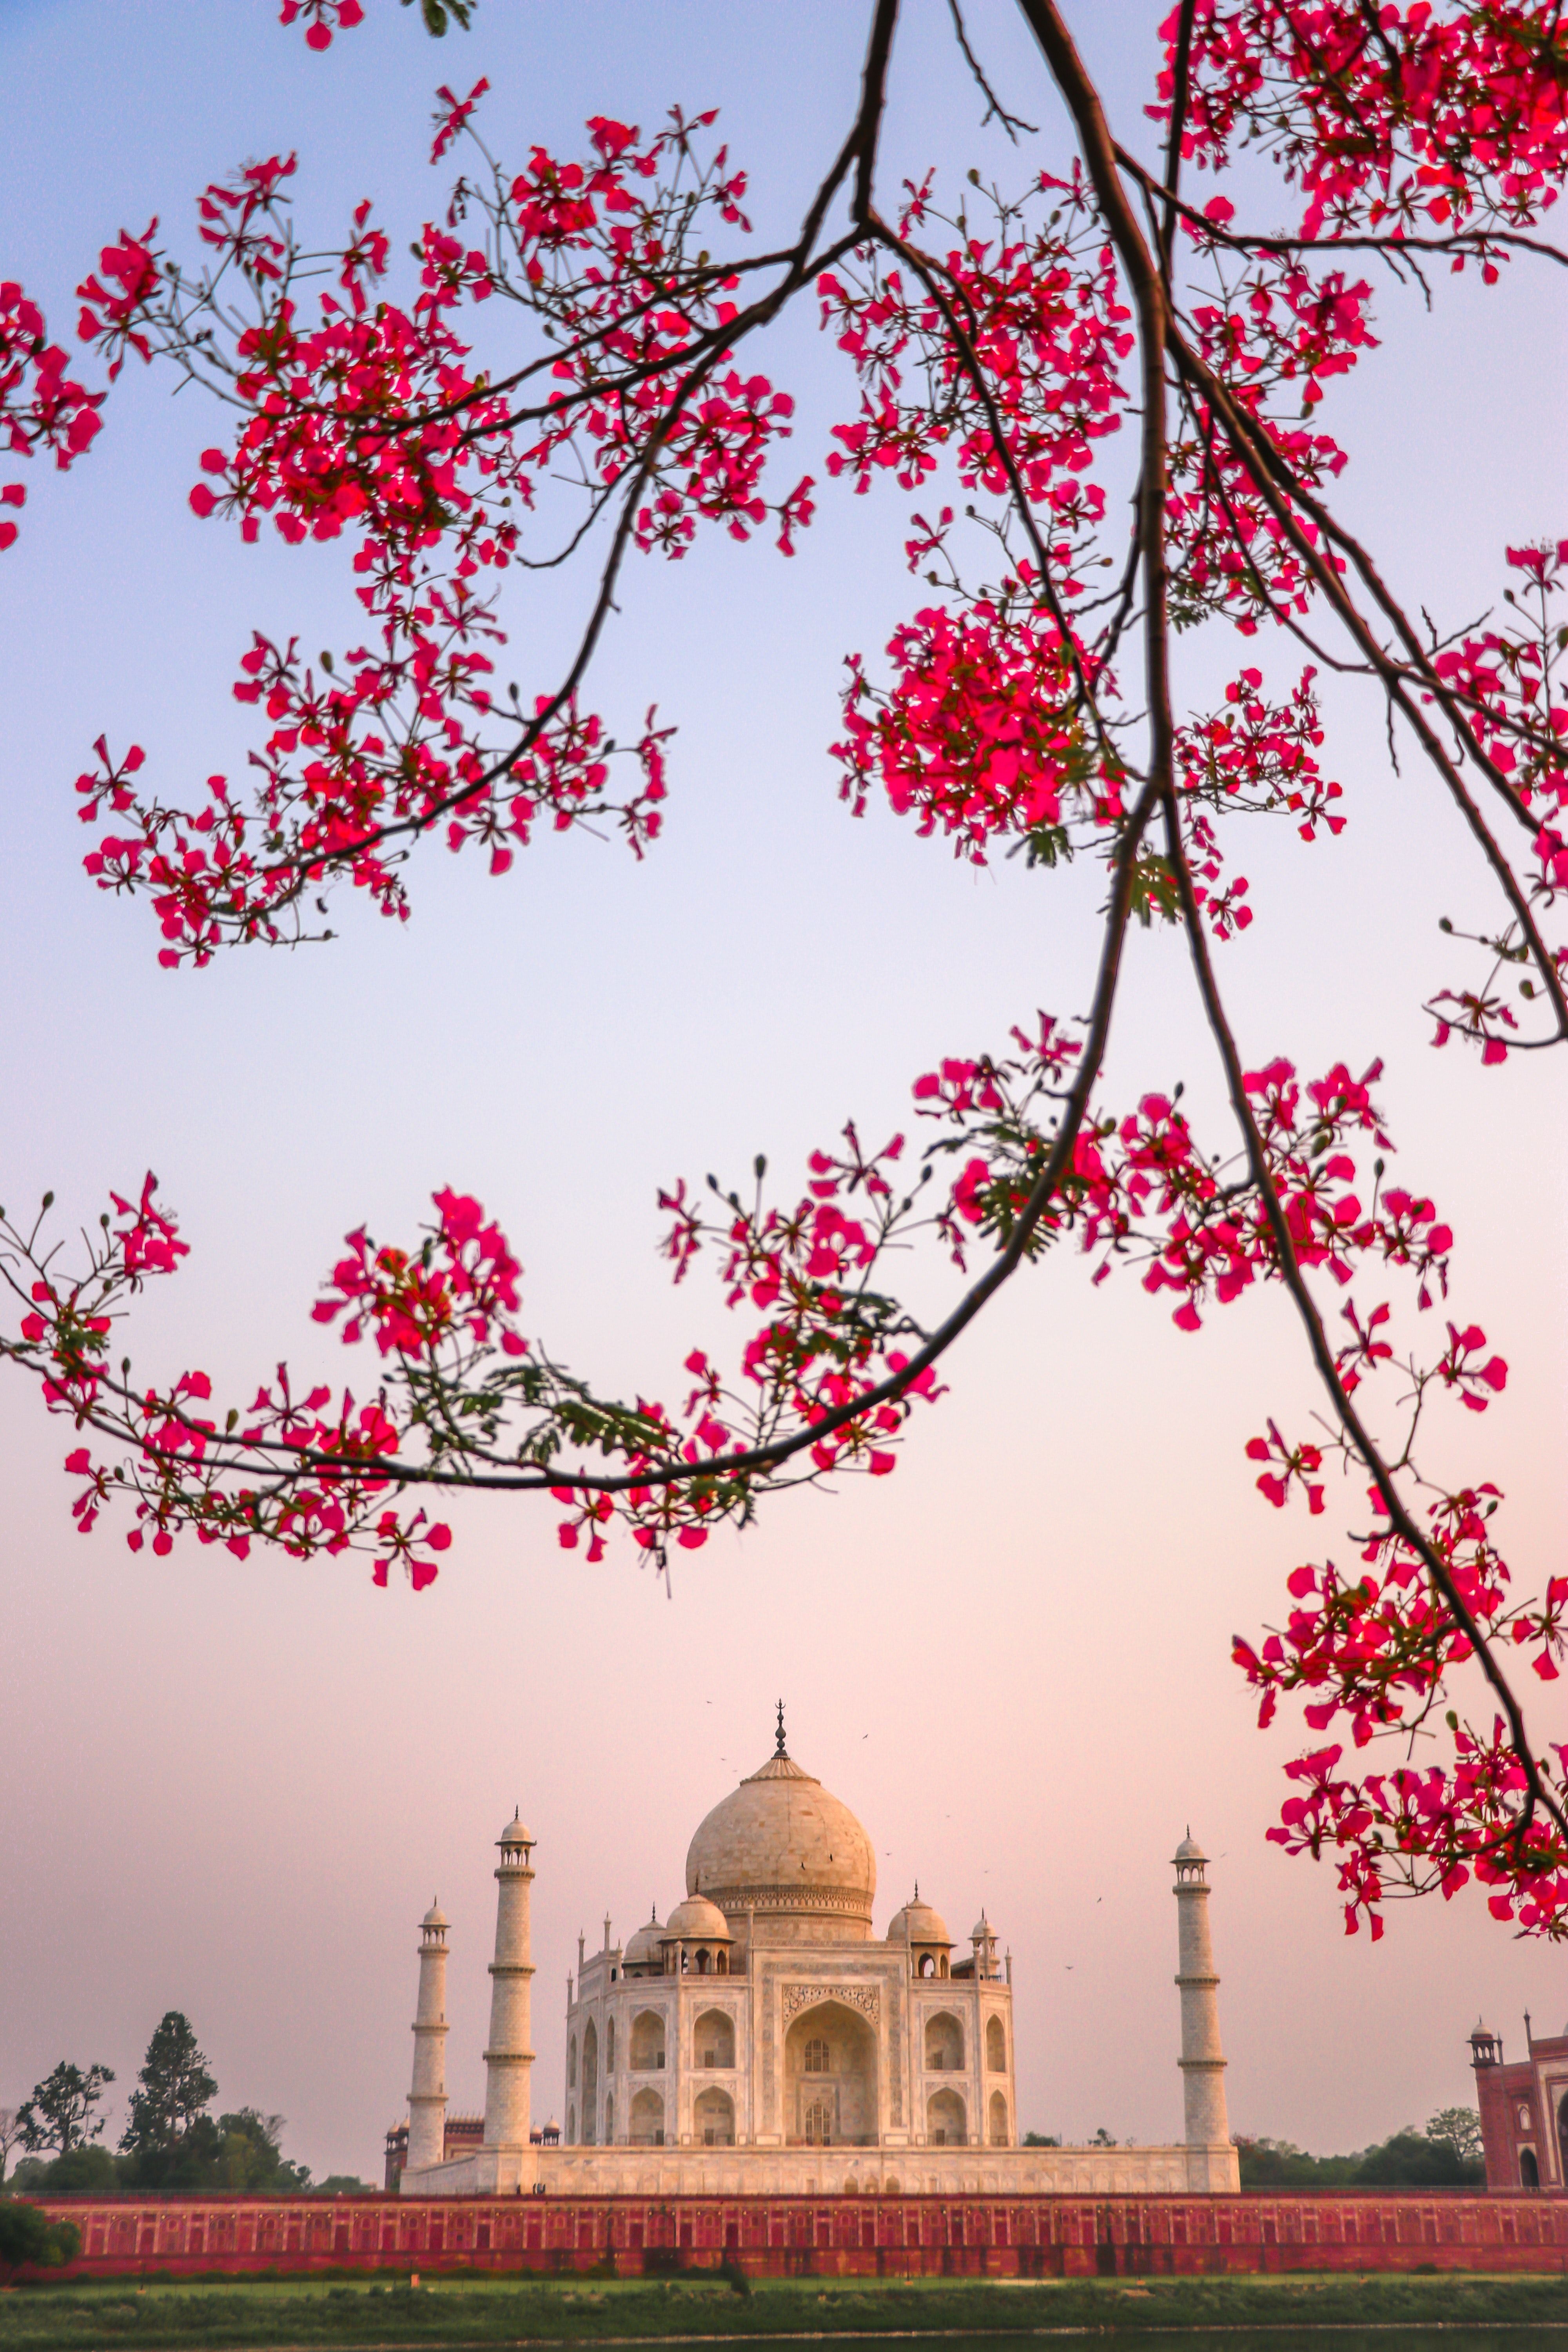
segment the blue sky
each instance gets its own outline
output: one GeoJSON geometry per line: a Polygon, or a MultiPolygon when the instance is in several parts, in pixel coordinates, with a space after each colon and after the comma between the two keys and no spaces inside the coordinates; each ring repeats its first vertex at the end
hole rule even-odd
{"type": "MultiPolygon", "coordinates": [[[[538,1836],[535,2116],[560,2107],[562,1980],[607,1906],[620,1932],[675,1899],[697,1820],[766,1749],[782,1690],[795,1752],[868,1822],[879,1856],[880,1925],[917,1877],[961,1935],[984,1902],[1015,1952],[1022,2123],[1159,2140],[1180,2128],[1169,1856],[1189,1819],[1210,1850],[1234,2124],[1323,2147],[1352,2146],[1468,2095],[1462,2039],[1477,2013],[1563,2021],[1556,1960],[1508,1941],[1474,1901],[1400,1913],[1376,1954],[1342,1937],[1331,1878],[1266,1847],[1287,1740],[1258,1738],[1226,1643],[1276,1614],[1303,1534],[1258,1500],[1241,1451],[1266,1410],[1300,1424],[1314,1400],[1281,1302],[1257,1296],[1189,1340],[1131,1284],[1091,1294],[1077,1265],[1054,1258],[1008,1294],[951,1361],[952,1391],[889,1481],[780,1501],[755,1529],[681,1561],[669,1599],[621,1550],[593,1570],[558,1549],[550,1508],[460,1505],[454,1549],[432,1592],[372,1591],[363,1567],[127,1553],[116,1527],[74,1535],[61,1433],[16,1380],[0,1386],[0,1676],[10,1895],[0,1926],[0,2104],[65,2055],[132,2072],[163,2009],[189,2011],[229,2101],[282,2110],[308,2162],[370,2173],[406,2089],[416,1922],[435,1891],[453,1921],[453,2095],[479,2100],[494,1837],[517,1800],[538,1836]]],[[[194,1249],[184,1273],[137,1313],[137,1361],[239,1389],[278,1360],[342,1372],[308,1307],[344,1230],[407,1234],[437,1184],[471,1189],[503,1220],[526,1265],[527,1328],[605,1385],[660,1393],[726,1320],[696,1278],[674,1294],[654,1254],[658,1183],[800,1160],[853,1113],[868,1134],[899,1125],[918,1072],[1085,998],[1099,879],[967,868],[880,811],[849,821],[828,760],[843,656],[876,653],[909,606],[901,496],[826,497],[794,562],[710,536],[684,565],[636,567],[592,695],[619,730],[653,701],[676,724],[668,834],[640,867],[614,842],[542,840],[502,882],[432,845],[415,863],[407,927],[345,901],[332,947],[163,974],[146,913],[86,884],[71,785],[98,732],[141,742],[171,796],[243,761],[252,736],[228,689],[252,627],[340,645],[354,626],[343,551],[241,545],[184,502],[213,414],[134,366],[116,389],[91,460],[63,480],[33,467],[22,537],[1,570],[0,1199],[56,1192],[73,1220],[155,1167],[194,1249]]],[[[6,0],[0,54],[14,105],[0,163],[1,261],[68,326],[71,289],[107,237],[155,214],[187,253],[195,193],[242,158],[297,147],[301,229],[330,236],[367,194],[403,246],[444,194],[425,162],[433,85],[489,76],[487,133],[501,151],[575,143],[584,117],[718,104],[763,236],[795,215],[841,133],[858,73],[859,11],[485,0],[475,33],[436,46],[385,0],[322,58],[278,28],[270,0],[6,0]]],[[[1496,1075],[1430,1050],[1419,996],[1447,976],[1436,919],[1489,912],[1451,819],[1413,765],[1391,772],[1377,709],[1335,688],[1326,759],[1352,820],[1338,844],[1247,843],[1256,923],[1224,961],[1248,1055],[1389,1063],[1384,1095],[1406,1169],[1458,1230],[1461,1298],[1514,1368],[1507,1397],[1444,1458],[1509,1490],[1508,1547],[1527,1586],[1562,1565],[1563,1079],[1544,1056],[1496,1075]]],[[[1496,599],[1504,542],[1568,529],[1560,419],[1564,341],[1555,283],[1518,270],[1495,292],[1440,283],[1434,310],[1379,293],[1380,346],[1331,403],[1328,424],[1352,453],[1342,503],[1403,591],[1452,627],[1496,599]]],[[[1024,172],[1062,152],[1043,77],[1001,0],[970,13],[983,53],[1041,136],[1019,162],[987,132],[935,0],[915,0],[900,46],[885,173],[1024,172]]],[[[1218,1111],[1180,950],[1140,935],[1112,1051],[1113,1099],[1184,1076],[1200,1113],[1218,1111]]],[[[1139,132],[1158,9],[1125,0],[1076,12],[1117,124],[1139,132]]],[[[804,311],[763,361],[801,400],[788,468],[816,470],[844,379],[804,311]]],[[[518,675],[545,680],[581,607],[560,582],[507,608],[518,675]]],[[[1196,704],[1255,649],[1206,635],[1181,643],[1181,691],[1196,704]]]]}

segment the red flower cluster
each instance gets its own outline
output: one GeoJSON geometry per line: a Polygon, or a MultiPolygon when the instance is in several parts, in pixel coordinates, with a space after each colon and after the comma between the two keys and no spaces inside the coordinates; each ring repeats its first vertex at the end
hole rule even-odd
{"type": "MultiPolygon", "coordinates": [[[[58,468],[66,469],[88,450],[102,424],[99,412],[105,395],[89,392],[67,373],[68,354],[48,338],[43,313],[16,282],[0,283],[0,446],[15,456],[30,457],[38,448],[53,449],[58,468]]],[[[26,486],[17,479],[0,484],[0,509],[20,509],[26,502],[26,486]]],[[[0,513],[0,552],[10,547],[17,538],[17,524],[0,513]]]]}
{"type": "MultiPolygon", "coordinates": [[[[1397,241],[1423,226],[1476,231],[1529,224],[1554,202],[1568,166],[1568,33],[1555,10],[1518,0],[1440,13],[1426,0],[1365,7],[1352,0],[1196,0],[1182,152],[1204,165],[1219,169],[1239,142],[1262,146],[1307,199],[1300,233],[1307,238],[1373,231],[1397,241]]],[[[1181,12],[1174,9],[1162,28],[1167,54],[1154,119],[1169,121],[1181,12]]]]}
{"type": "MultiPolygon", "coordinates": [[[[198,515],[232,514],[252,540],[267,517],[291,544],[354,534],[360,597],[376,636],[316,670],[258,633],[235,690],[272,721],[254,800],[211,777],[205,806],[184,812],[128,785],[142,753],[79,779],[86,822],[106,803],[135,828],[103,836],[85,862],[101,887],[148,894],[163,932],[163,962],[206,961],[219,943],[300,937],[306,895],[343,873],[388,915],[407,914],[401,868],[413,838],[444,822],[449,846],[478,839],[500,874],[542,814],[560,827],[614,815],[637,856],[659,830],[668,729],[617,747],[568,688],[509,704],[493,696],[495,586],[525,552],[522,523],[551,483],[574,473],[588,486],[589,524],[618,484],[633,486],[630,542],[679,558],[704,519],[744,540],[766,517],[760,478],[794,405],[766,377],[723,364],[737,277],[685,257],[709,214],[741,228],[744,178],[694,148],[714,118],[676,116],[656,139],[595,117],[589,163],[561,162],[537,148],[523,173],[494,175],[488,254],[427,222],[417,250],[419,290],[407,309],[384,296],[389,242],[361,205],[348,243],[324,257],[299,254],[286,219],[294,158],[276,155],[204,193],[199,232],[214,258],[193,286],[160,268],[144,240],[105,250],[82,322],[116,365],[127,342],[219,383],[244,415],[233,446],[208,448],[190,502],[198,515]],[[523,301],[545,330],[546,351],[503,383],[474,366],[458,317],[500,290],[523,301]],[[301,320],[294,289],[307,261],[332,278],[314,326],[301,320]],[[245,287],[256,316],[241,327],[219,296],[231,278],[245,287]],[[631,759],[639,781],[624,801],[609,796],[611,761],[631,759]]],[[[813,512],[806,478],[776,509],[785,551],[813,512]]],[[[438,148],[467,127],[484,85],[460,102],[445,91],[438,148]]]]}
{"type": "Polygon", "coordinates": [[[983,600],[963,616],[931,606],[897,631],[887,650],[899,673],[890,692],[876,688],[855,656],[844,697],[844,738],[831,749],[845,769],[839,793],[861,815],[874,780],[880,778],[895,813],[916,813],[922,836],[939,829],[954,838],[954,853],[984,865],[993,835],[1011,834],[1046,844],[1066,842],[1070,825],[1104,830],[1123,814],[1118,775],[1105,771],[1098,745],[1088,738],[1079,706],[1073,652],[1056,628],[983,600]]]}
{"type": "Polygon", "coordinates": [[[433,1196],[441,1221],[424,1250],[415,1255],[395,1247],[376,1248],[363,1227],[347,1237],[349,1255],[334,1267],[329,1294],[312,1309],[315,1321],[331,1324],[346,1307],[352,1310],[341,1335],[350,1344],[370,1328],[381,1352],[431,1359],[459,1327],[480,1347],[495,1340],[507,1356],[521,1357],[528,1346],[507,1318],[519,1308],[518,1264],[498,1225],[485,1223],[479,1202],[447,1190],[433,1196]]]}
{"type": "Polygon", "coordinates": [[[307,47],[319,52],[330,47],[335,32],[353,28],[363,21],[363,0],[281,0],[279,21],[286,27],[301,19],[307,26],[305,37],[307,47]]]}

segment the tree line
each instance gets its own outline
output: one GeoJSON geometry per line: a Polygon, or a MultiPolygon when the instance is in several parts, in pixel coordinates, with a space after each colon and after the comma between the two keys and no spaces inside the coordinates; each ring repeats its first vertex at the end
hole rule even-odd
{"type": "MultiPolygon", "coordinates": [[[[1241,2189],[1462,2187],[1485,2185],[1485,2165],[1479,2114],[1468,2107],[1449,2107],[1432,2116],[1423,2131],[1407,2125],[1383,2141],[1347,2155],[1314,2157],[1287,2140],[1237,2136],[1241,2189]]],[[[1022,2141],[1025,2147],[1049,2147],[1062,2146],[1059,2137],[1028,2131],[1022,2141]]],[[[1102,2125],[1088,2145],[1112,2148],[1119,2144],[1102,2125]]]]}
{"type": "Polygon", "coordinates": [[[1409,2124],[1381,2142],[1352,2154],[1315,2157],[1287,2141],[1267,2137],[1237,2137],[1242,2189],[1485,2187],[1485,2166],[1479,2114],[1468,2107],[1450,2107],[1433,2115],[1423,2131],[1409,2124]]]}
{"type": "Polygon", "coordinates": [[[0,2181],[13,2147],[26,2151],[9,2184],[16,2190],[137,2191],[187,2194],[206,2191],[279,2196],[362,2189],[368,2185],[354,2176],[334,2175],[312,2186],[309,2167],[281,2153],[284,2117],[247,2106],[212,2115],[218,2087],[186,2016],[174,2010],[164,2014],[149,2042],[117,2153],[100,2144],[108,2117],[98,2112],[115,2072],[100,2063],[84,2068],[62,2060],[17,2110],[0,2110],[0,2181]]]}

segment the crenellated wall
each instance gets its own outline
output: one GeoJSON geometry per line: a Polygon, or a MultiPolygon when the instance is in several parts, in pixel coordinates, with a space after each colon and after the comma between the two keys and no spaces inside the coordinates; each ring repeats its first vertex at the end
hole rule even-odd
{"type": "Polygon", "coordinates": [[[288,2202],[254,2200],[37,2200],[52,2219],[70,2219],[81,2230],[84,2252],[66,2276],[357,2270],[637,2273],[731,2262],[753,2274],[1047,2276],[1440,2269],[1563,2273],[1568,2266],[1568,2198],[1454,2192],[1202,2197],[1011,2197],[971,2191],[941,2196],[513,2198],[452,2200],[370,2197],[288,2202]]]}

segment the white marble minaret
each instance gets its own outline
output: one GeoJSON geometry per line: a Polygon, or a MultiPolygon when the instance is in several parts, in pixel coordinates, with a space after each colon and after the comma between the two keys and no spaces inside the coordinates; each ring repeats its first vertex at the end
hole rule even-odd
{"type": "Polygon", "coordinates": [[[500,1861],[495,1874],[499,1887],[495,1958],[490,1967],[492,1999],[489,2045],[483,2054],[488,2074],[483,2139],[486,2147],[528,2146],[531,2118],[531,1982],[533,1972],[531,1958],[531,1836],[516,1815],[499,1840],[500,1861]]]}
{"type": "Polygon", "coordinates": [[[420,1965],[412,2084],[409,2097],[408,2166],[417,2168],[442,2162],[445,2150],[445,2042],[447,2031],[445,2010],[448,1923],[435,1902],[421,1922],[420,1965]]]}
{"type": "Polygon", "coordinates": [[[1207,1858],[1189,1831],[1174,1855],[1179,1925],[1179,1972],[1175,1979],[1181,1994],[1182,2054],[1179,2063],[1184,2077],[1185,2141],[1189,2147],[1224,2148],[1228,2158],[1230,2141],[1224,2079],[1226,2065],[1220,2037],[1217,1999],[1219,1979],[1215,1969],[1208,1916],[1209,1891],[1205,1875],[1207,1858]]]}

